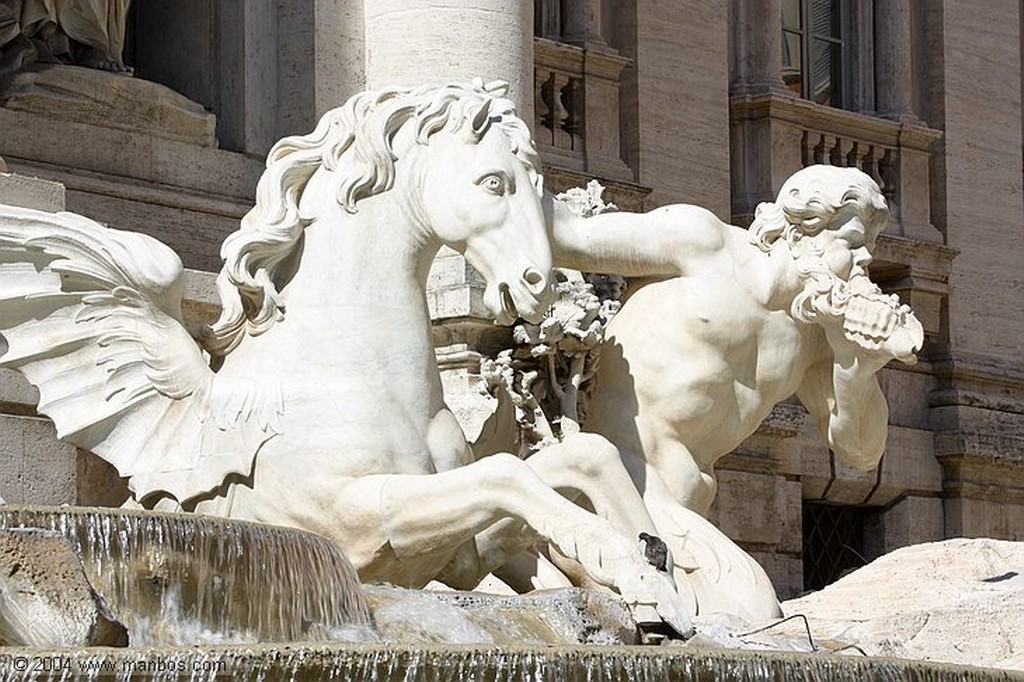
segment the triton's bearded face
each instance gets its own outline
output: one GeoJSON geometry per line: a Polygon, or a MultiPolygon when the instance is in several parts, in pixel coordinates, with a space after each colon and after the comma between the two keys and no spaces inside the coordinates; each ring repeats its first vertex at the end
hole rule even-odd
{"type": "Polygon", "coordinates": [[[791,312],[796,319],[823,325],[841,324],[844,338],[870,353],[882,353],[908,364],[916,362],[915,354],[923,345],[923,328],[908,306],[901,304],[897,296],[884,294],[868,277],[866,267],[871,258],[863,237],[863,229],[855,219],[838,230],[827,230],[807,240],[812,243],[794,253],[796,266],[803,283],[803,288],[793,301],[791,312]]]}

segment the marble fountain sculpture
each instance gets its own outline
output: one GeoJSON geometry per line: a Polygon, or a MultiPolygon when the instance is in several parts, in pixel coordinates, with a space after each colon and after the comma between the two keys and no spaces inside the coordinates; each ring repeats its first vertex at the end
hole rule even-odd
{"type": "MultiPolygon", "coordinates": [[[[761,203],[749,230],[727,225],[703,208],[686,205],[667,206],[643,215],[606,209],[598,193],[587,202],[581,195],[566,198],[592,234],[632,230],[641,235],[630,251],[631,257],[654,263],[659,250],[670,255],[675,274],[641,286],[605,325],[584,411],[560,405],[554,419],[582,421],[582,431],[600,434],[613,443],[674,559],[677,583],[689,589],[691,609],[739,614],[755,619],[771,616],[771,589],[756,563],[711,527],[693,523],[690,512],[706,515],[716,494],[714,464],[753,433],[775,405],[796,394],[832,451],[849,464],[865,471],[875,468],[885,449],[889,411],[875,374],[893,358],[912,365],[924,339],[923,328],[909,308],[871,282],[866,271],[877,239],[890,217],[886,203],[875,182],[857,169],[813,165],[792,175],[780,190],[777,201],[761,203]],[[733,593],[707,581],[709,577],[720,584],[747,584],[751,588],[733,593]]],[[[539,326],[521,325],[516,329],[532,355],[550,352],[552,327],[558,339],[569,335],[572,348],[586,350],[586,333],[559,319],[548,319],[539,326]]],[[[532,398],[522,388],[525,376],[545,372],[544,367],[524,362],[515,377],[500,383],[521,403],[532,398]]],[[[560,383],[579,385],[583,364],[581,352],[572,359],[579,367],[560,383]]],[[[548,318],[570,318],[556,307],[548,318]]]]}
{"type": "MultiPolygon", "coordinates": [[[[541,165],[525,123],[516,116],[502,85],[477,83],[365,92],[325,115],[310,135],[286,138],[271,150],[253,208],[221,248],[225,264],[217,280],[224,310],[217,322],[194,337],[181,323],[182,264],[173,252],[149,236],[106,228],[82,216],[0,206],[0,365],[21,371],[40,391],[39,411],[53,420],[61,437],[108,460],[130,484],[133,508],[157,510],[157,514],[8,509],[6,526],[40,526],[94,548],[111,526],[159,527],[182,511],[279,526],[310,532],[345,552],[363,581],[419,588],[434,580],[470,590],[493,571],[519,589],[575,584],[614,593],[639,624],[663,623],[682,638],[691,635],[694,614],[723,611],[752,619],[771,619],[781,612],[763,569],[701,516],[712,483],[706,467],[751,431],[775,403],[797,390],[838,452],[870,467],[885,439],[885,404],[873,375],[892,357],[909,362],[922,342],[921,326],[907,309],[869,283],[863,269],[888,213],[877,186],[859,171],[812,166],[788,181],[777,203],[763,205],[752,233],[722,224],[704,209],[676,205],[645,214],[611,213],[582,218],[542,189],[541,165]],[[523,459],[504,452],[476,458],[443,398],[423,289],[432,257],[443,244],[461,251],[486,280],[485,303],[499,323],[540,320],[553,301],[552,267],[668,279],[658,285],[680,309],[679,330],[706,316],[715,324],[705,335],[682,333],[671,373],[658,375],[625,325],[655,303],[637,293],[609,329],[644,371],[633,397],[614,386],[622,364],[608,363],[610,382],[591,406],[606,435],[578,432],[523,459]],[[644,424],[673,423],[656,438],[630,433],[613,414],[624,405],[644,424]],[[724,440],[709,439],[703,420],[732,424],[724,440]],[[692,286],[723,285],[715,300],[692,296],[692,286]],[[662,381],[688,399],[680,402],[657,390],[662,381]],[[686,365],[696,353],[714,377],[686,365]],[[644,467],[653,485],[634,483],[644,467]]],[[[329,597],[321,626],[360,625],[367,617],[357,596],[340,604],[329,597]]],[[[198,519],[172,554],[182,555],[218,534],[198,519]]],[[[717,657],[702,680],[745,665],[775,670],[789,661],[732,663],[717,657]]],[[[360,655],[357,648],[309,654],[318,664],[360,655]]],[[[338,559],[329,558],[320,583],[345,584],[338,559]]],[[[491,655],[472,654],[467,665],[506,665],[491,655]]],[[[224,602],[193,586],[193,599],[224,602]]],[[[374,665],[402,655],[374,653],[374,665]]],[[[301,628],[275,637],[309,637],[301,628]]]]}

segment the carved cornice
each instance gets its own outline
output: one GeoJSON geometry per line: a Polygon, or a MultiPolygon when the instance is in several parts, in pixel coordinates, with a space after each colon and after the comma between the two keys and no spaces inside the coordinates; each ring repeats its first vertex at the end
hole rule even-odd
{"type": "Polygon", "coordinates": [[[730,98],[730,112],[732,124],[747,120],[762,120],[768,118],[793,125],[804,130],[811,129],[843,137],[862,139],[892,147],[900,146],[928,153],[933,144],[943,136],[942,131],[930,128],[918,122],[892,120],[820,105],[809,100],[772,92],[756,94],[737,95],[730,98]]]}
{"type": "Polygon", "coordinates": [[[958,249],[936,242],[920,240],[884,233],[878,236],[877,247],[873,254],[875,262],[887,262],[911,265],[920,276],[939,281],[946,282],[950,273],[953,259],[960,253],[958,249]]]}
{"type": "Polygon", "coordinates": [[[124,200],[194,212],[205,213],[239,219],[251,208],[253,199],[249,196],[234,197],[192,187],[184,188],[134,177],[130,178],[20,158],[10,157],[14,170],[26,175],[58,181],[70,191],[76,191],[94,195],[114,197],[124,200]]]}
{"type": "MultiPolygon", "coordinates": [[[[960,250],[938,243],[882,233],[879,237],[870,268],[871,276],[886,292],[893,293],[909,292],[930,294],[939,297],[946,297],[948,293],[948,283],[953,261],[960,250]]],[[[907,303],[920,303],[912,298],[907,303]]]]}
{"type": "Polygon", "coordinates": [[[933,362],[933,373],[939,379],[940,387],[929,394],[928,403],[936,419],[944,428],[955,427],[944,435],[943,447],[939,449],[940,438],[937,434],[937,453],[941,449],[944,454],[981,454],[1024,461],[1024,369],[1009,359],[962,353],[933,362]]]}
{"type": "Polygon", "coordinates": [[[946,469],[947,482],[943,486],[948,487],[950,478],[955,480],[957,476],[950,476],[950,468],[953,462],[963,461],[1000,464],[1009,469],[1020,471],[1024,470],[1024,437],[1015,435],[957,430],[936,433],[934,439],[936,457],[940,459],[946,469]]]}
{"type": "Polygon", "coordinates": [[[535,65],[579,76],[586,75],[618,82],[623,70],[632,64],[633,60],[607,51],[591,49],[539,37],[534,37],[535,65]]]}
{"type": "Polygon", "coordinates": [[[933,360],[934,374],[939,378],[952,383],[961,382],[974,382],[1005,387],[1024,391],[1024,368],[1017,362],[1004,358],[960,351],[956,351],[946,358],[933,360]]]}

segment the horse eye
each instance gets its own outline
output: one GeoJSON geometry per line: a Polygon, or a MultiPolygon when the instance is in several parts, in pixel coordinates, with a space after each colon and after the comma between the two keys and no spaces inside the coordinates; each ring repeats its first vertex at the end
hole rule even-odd
{"type": "Polygon", "coordinates": [[[488,174],[479,180],[478,183],[481,187],[487,191],[499,196],[504,194],[506,190],[506,183],[503,177],[498,174],[488,174]]]}

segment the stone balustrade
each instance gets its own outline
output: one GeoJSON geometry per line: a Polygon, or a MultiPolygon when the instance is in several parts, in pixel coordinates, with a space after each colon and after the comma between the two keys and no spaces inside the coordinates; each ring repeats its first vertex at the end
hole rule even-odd
{"type": "Polygon", "coordinates": [[[897,203],[898,183],[896,175],[896,164],[898,157],[896,148],[883,142],[840,137],[832,133],[806,130],[803,135],[802,146],[803,165],[822,164],[858,168],[870,176],[878,184],[889,203],[897,203]]]}
{"type": "Polygon", "coordinates": [[[537,36],[535,40],[535,118],[534,135],[546,162],[557,167],[611,180],[632,181],[635,173],[621,159],[620,138],[619,97],[622,72],[631,62],[610,48],[594,46],[580,46],[537,36]]]}
{"type": "Polygon", "coordinates": [[[731,100],[731,124],[733,131],[733,216],[740,224],[747,222],[758,202],[772,200],[775,191],[787,177],[801,167],[816,163],[858,167],[878,182],[890,204],[893,219],[887,233],[918,240],[942,242],[942,235],[930,224],[930,202],[929,161],[933,146],[941,137],[941,132],[927,127],[916,120],[893,120],[819,105],[813,102],[775,93],[734,96],[731,100]]]}
{"type": "Polygon", "coordinates": [[[731,99],[733,220],[739,225],[749,224],[757,203],[773,200],[783,181],[799,168],[818,163],[859,168],[873,178],[879,185],[891,208],[890,224],[881,237],[871,269],[872,278],[887,291],[897,293],[915,309],[931,339],[940,333],[942,300],[948,295],[948,276],[956,250],[945,246],[943,236],[930,222],[931,198],[929,163],[933,147],[943,134],[914,119],[894,120],[824,106],[784,94],[769,92],[750,95],[736,95],[731,99]]]}

